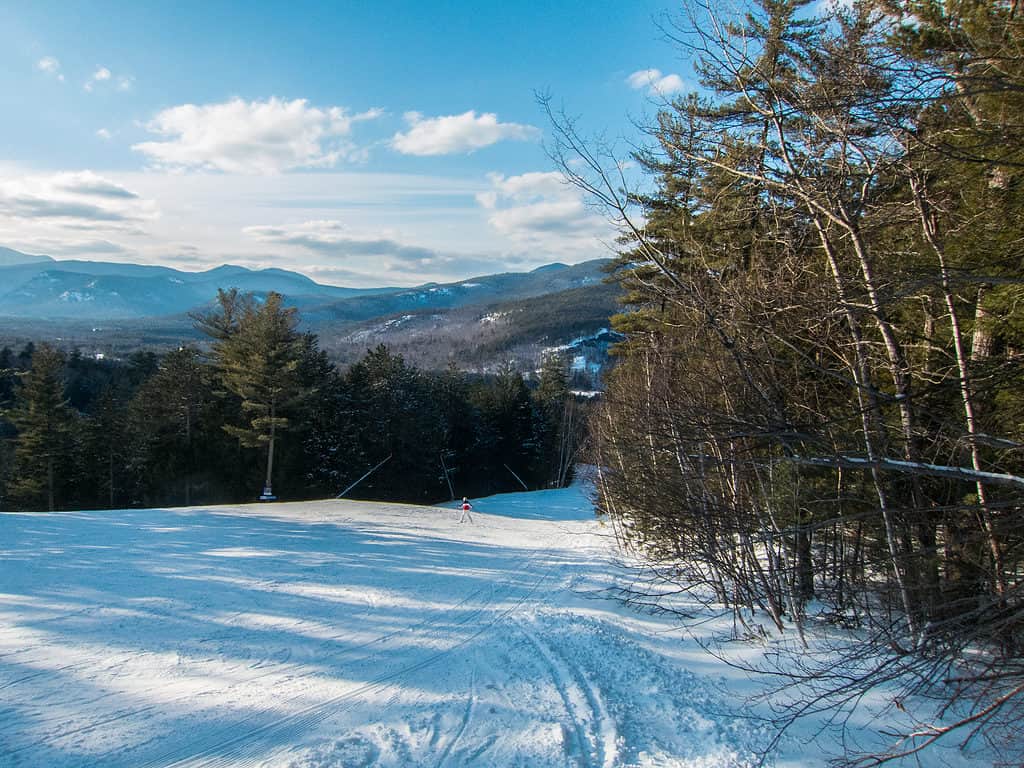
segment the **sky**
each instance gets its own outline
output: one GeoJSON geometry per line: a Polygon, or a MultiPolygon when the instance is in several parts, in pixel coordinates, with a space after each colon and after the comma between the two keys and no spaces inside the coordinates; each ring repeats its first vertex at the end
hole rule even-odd
{"type": "Polygon", "coordinates": [[[296,270],[324,283],[355,286],[408,285],[529,269],[555,261],[574,263],[611,254],[615,233],[606,218],[560,178],[545,150],[551,132],[535,94],[542,91],[580,120],[582,131],[616,141],[624,157],[641,135],[636,127],[666,100],[690,88],[694,75],[658,27],[675,6],[670,0],[449,2],[232,2],[119,3],[34,0],[0,5],[0,246],[67,259],[122,261],[200,270],[226,263],[296,270]]]}

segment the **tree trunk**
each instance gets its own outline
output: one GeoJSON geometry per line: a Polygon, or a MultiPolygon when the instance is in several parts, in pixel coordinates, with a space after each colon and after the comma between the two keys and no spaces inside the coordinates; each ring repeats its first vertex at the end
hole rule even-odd
{"type": "Polygon", "coordinates": [[[268,448],[268,454],[264,493],[268,496],[272,495],[272,476],[275,442],[275,404],[271,403],[270,411],[271,421],[271,427],[268,448]]]}
{"type": "Polygon", "coordinates": [[[52,512],[55,511],[54,495],[54,461],[52,455],[47,457],[47,483],[48,505],[48,511],[52,512]]]}
{"type": "Polygon", "coordinates": [[[186,403],[185,418],[186,445],[188,461],[188,466],[185,479],[185,506],[191,506],[191,489],[192,477],[194,470],[194,452],[192,444],[191,403],[186,403]]]}
{"type": "MultiPolygon", "coordinates": [[[[977,437],[978,433],[971,377],[970,363],[980,351],[978,335],[984,324],[982,302],[985,287],[978,288],[974,345],[970,360],[967,355],[963,335],[952,292],[950,274],[944,246],[940,238],[937,221],[926,197],[926,190],[922,181],[911,174],[910,181],[924,236],[935,254],[940,271],[942,288],[950,323],[959,377],[959,387],[966,429],[968,434],[972,467],[977,472],[983,471],[977,437]]],[[[979,479],[975,485],[980,511],[982,525],[993,561],[994,585],[999,594],[1005,594],[1008,588],[1001,548],[996,536],[984,485],[979,479]]],[[[980,346],[990,345],[990,339],[981,339],[980,346]]]]}
{"type": "Polygon", "coordinates": [[[983,285],[978,290],[976,299],[975,322],[972,341],[971,359],[974,363],[987,358],[991,355],[992,337],[987,327],[987,312],[984,307],[984,300],[986,289],[983,285]]]}

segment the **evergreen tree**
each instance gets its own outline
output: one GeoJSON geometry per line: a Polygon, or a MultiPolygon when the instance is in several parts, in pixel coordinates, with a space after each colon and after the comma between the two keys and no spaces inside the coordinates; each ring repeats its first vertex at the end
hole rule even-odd
{"type": "Polygon", "coordinates": [[[126,403],[109,385],[99,395],[90,414],[84,417],[80,426],[75,499],[78,506],[114,508],[130,500],[130,486],[133,480],[128,468],[130,452],[126,403]]]}
{"type": "Polygon", "coordinates": [[[565,487],[571,480],[581,437],[581,420],[577,412],[575,401],[570,392],[565,362],[557,355],[548,355],[543,359],[538,386],[534,394],[536,405],[535,430],[535,441],[537,445],[537,466],[533,472],[547,487],[565,487]]]}
{"type": "Polygon", "coordinates": [[[8,493],[14,505],[20,509],[53,511],[62,505],[71,472],[72,442],[77,417],[65,400],[63,379],[64,357],[49,345],[43,345],[31,355],[31,368],[23,377],[16,396],[15,406],[6,414],[19,432],[14,457],[14,472],[8,486],[8,493]]]}
{"type": "Polygon", "coordinates": [[[225,425],[224,429],[247,448],[267,447],[263,494],[271,497],[275,448],[279,433],[288,429],[291,424],[286,414],[302,393],[298,373],[302,349],[302,340],[296,329],[298,321],[295,308],[284,308],[282,295],[271,292],[261,304],[250,296],[241,297],[233,290],[229,292],[219,291],[218,300],[219,308],[209,315],[197,319],[199,327],[214,339],[213,354],[222,385],[239,399],[244,425],[225,425]]]}
{"type": "MultiPolygon", "coordinates": [[[[12,424],[7,420],[0,418],[0,508],[7,497],[7,483],[12,471],[14,446],[13,441],[16,431],[12,424]]],[[[11,349],[5,346],[0,352],[0,414],[4,413],[13,405],[17,379],[17,371],[15,367],[15,358],[11,349]]]]}
{"type": "Polygon", "coordinates": [[[476,447],[481,470],[502,490],[524,490],[523,485],[542,485],[533,475],[537,450],[532,403],[529,391],[521,375],[511,364],[507,364],[491,382],[477,385],[471,395],[473,404],[480,413],[480,426],[476,447]]]}
{"type": "Polygon", "coordinates": [[[20,370],[28,370],[31,366],[32,359],[35,353],[36,347],[35,343],[29,340],[18,354],[17,359],[17,365],[20,370]]]}
{"type": "Polygon", "coordinates": [[[482,481],[486,475],[479,470],[476,443],[479,426],[479,414],[470,401],[471,387],[465,374],[450,363],[445,372],[435,378],[433,401],[438,408],[444,432],[441,460],[441,469],[445,479],[445,490],[453,501],[457,496],[478,495],[485,486],[482,481]]]}
{"type": "Polygon", "coordinates": [[[316,498],[336,494],[340,488],[334,469],[338,460],[344,460],[350,447],[346,438],[347,417],[337,410],[344,404],[340,398],[341,380],[326,352],[320,349],[317,335],[310,333],[301,335],[299,359],[297,370],[298,386],[303,395],[295,404],[290,431],[291,439],[284,444],[278,465],[281,469],[278,484],[290,498],[316,498]]]}
{"type": "MultiPolygon", "coordinates": [[[[859,615],[878,654],[899,653],[859,675],[852,689],[829,689],[809,672],[815,707],[901,677],[908,692],[949,697],[942,711],[961,698],[971,700],[958,727],[969,733],[1013,723],[1024,709],[1020,659],[1024,636],[1020,572],[1024,548],[1021,367],[1024,321],[1021,198],[1024,18],[1017,3],[859,0],[811,15],[807,0],[755,0],[733,17],[711,4],[695,4],[679,40],[696,58],[703,91],[664,105],[650,133],[656,146],[635,156],[657,182],[653,194],[626,196],[616,166],[581,142],[568,121],[555,119],[566,156],[578,151],[584,163],[563,162],[563,171],[626,224],[625,249],[615,268],[632,310],[614,322],[627,337],[593,426],[601,503],[622,539],[675,571],[672,580],[708,586],[738,613],[765,608],[781,630],[792,619],[799,629],[811,597],[833,602],[837,615],[859,615]],[[952,691],[935,680],[965,681],[952,691]],[[635,203],[645,211],[642,225],[633,217],[635,203]]],[[[949,731],[926,727],[903,740],[911,755],[949,731]]]]}
{"type": "Polygon", "coordinates": [[[8,408],[13,401],[16,377],[15,362],[14,354],[10,348],[6,346],[0,349],[0,410],[8,408]]]}
{"type": "Polygon", "coordinates": [[[201,361],[198,350],[192,347],[184,347],[165,354],[153,376],[140,386],[129,407],[135,446],[132,462],[141,480],[140,490],[157,503],[182,503],[187,506],[193,504],[197,485],[222,484],[219,473],[228,473],[229,461],[218,458],[218,433],[222,433],[214,408],[212,369],[201,361]]]}
{"type": "Polygon", "coordinates": [[[417,369],[406,364],[401,356],[392,354],[381,344],[348,370],[345,380],[364,466],[360,471],[353,471],[353,480],[369,468],[390,457],[387,464],[360,485],[361,495],[371,494],[385,498],[401,498],[411,500],[435,500],[448,493],[439,456],[443,446],[443,422],[434,402],[429,382],[417,369]]]}

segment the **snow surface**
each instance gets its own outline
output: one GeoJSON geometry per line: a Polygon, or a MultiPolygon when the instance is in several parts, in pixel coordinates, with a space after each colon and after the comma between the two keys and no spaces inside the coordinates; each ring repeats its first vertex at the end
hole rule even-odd
{"type": "MultiPolygon", "coordinates": [[[[644,615],[614,599],[608,589],[624,577],[604,526],[594,518],[585,484],[567,489],[473,500],[472,522],[460,524],[455,509],[347,501],[333,501],[179,509],[0,515],[0,766],[72,767],[249,766],[284,768],[455,766],[724,768],[757,764],[755,753],[772,735],[744,702],[758,684],[710,656],[669,617],[644,615]]],[[[812,723],[784,738],[775,753],[778,765],[824,765],[823,750],[838,747],[812,723]]]]}

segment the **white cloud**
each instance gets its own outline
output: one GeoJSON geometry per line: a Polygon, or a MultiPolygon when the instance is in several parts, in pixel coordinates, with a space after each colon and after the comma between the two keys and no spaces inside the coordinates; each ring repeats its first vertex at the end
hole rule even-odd
{"type": "Polygon", "coordinates": [[[61,71],[61,66],[59,60],[51,56],[45,56],[37,62],[36,67],[38,70],[52,76],[56,77],[59,81],[63,82],[65,78],[61,71]]]}
{"type": "Polygon", "coordinates": [[[92,92],[98,87],[102,85],[106,87],[114,87],[118,91],[124,92],[132,90],[135,82],[135,77],[130,75],[116,75],[108,68],[100,65],[83,85],[83,89],[88,92],[92,92]]]}
{"type": "Polygon", "coordinates": [[[56,58],[48,56],[41,59],[37,62],[37,68],[41,71],[51,74],[56,74],[60,69],[60,63],[56,58]]]}
{"type": "Polygon", "coordinates": [[[160,111],[145,128],[163,139],[133,145],[133,149],[146,155],[157,165],[169,168],[184,168],[218,170],[233,173],[271,174],[297,168],[334,166],[338,161],[357,154],[358,150],[348,138],[355,122],[377,118],[382,112],[375,109],[352,116],[340,107],[317,108],[309,106],[305,99],[286,101],[275,98],[249,102],[238,98],[222,103],[203,105],[186,104],[160,111]]]}
{"type": "Polygon", "coordinates": [[[554,261],[570,263],[605,255],[615,231],[553,173],[487,177],[368,172],[344,167],[328,174],[316,170],[259,176],[211,172],[164,173],[152,170],[88,172],[54,174],[0,163],[0,244],[26,252],[58,256],[91,253],[97,258],[198,269],[228,263],[295,270],[318,280],[356,286],[407,285],[462,280],[477,275],[532,268],[554,261]]]}
{"type": "Polygon", "coordinates": [[[104,128],[101,128],[96,131],[96,136],[105,141],[109,141],[112,137],[112,133],[108,129],[104,128]]]}
{"type": "Polygon", "coordinates": [[[110,80],[112,76],[111,72],[108,68],[100,66],[96,70],[83,85],[84,90],[88,92],[92,92],[97,84],[105,82],[110,80]]]}
{"type": "Polygon", "coordinates": [[[330,260],[330,264],[304,265],[302,270],[316,279],[360,281],[376,273],[376,283],[417,284],[430,280],[451,280],[468,274],[494,272],[501,264],[493,256],[446,251],[407,242],[400,236],[389,230],[369,232],[358,231],[337,220],[312,220],[298,224],[246,227],[242,232],[260,242],[281,246],[291,246],[330,260]]]}
{"type": "Polygon", "coordinates": [[[244,233],[264,242],[299,246],[319,253],[341,256],[389,256],[404,261],[428,265],[439,257],[438,253],[431,249],[402,243],[392,238],[375,235],[357,234],[341,222],[334,220],[317,220],[289,226],[254,226],[244,228],[244,233]]]}
{"type": "Polygon", "coordinates": [[[541,248],[553,252],[580,252],[594,256],[598,256],[599,241],[611,239],[615,233],[607,221],[587,207],[579,189],[565,183],[563,176],[557,172],[533,172],[516,176],[490,175],[491,189],[476,195],[477,203],[490,212],[488,222],[493,229],[523,247],[541,248]]]}
{"type": "Polygon", "coordinates": [[[500,123],[495,113],[484,113],[479,116],[472,110],[459,115],[425,118],[417,112],[406,113],[405,118],[410,127],[405,133],[396,133],[391,142],[393,148],[403,154],[425,156],[469,153],[504,140],[534,140],[541,134],[535,127],[516,123],[500,123]]]}
{"type": "Polygon", "coordinates": [[[664,74],[658,69],[652,68],[634,72],[626,78],[626,83],[635,90],[646,90],[649,95],[656,96],[665,96],[685,90],[687,85],[678,74],[664,74]]]}
{"type": "Polygon", "coordinates": [[[106,258],[112,256],[130,256],[132,252],[123,246],[105,239],[76,239],[72,238],[54,239],[43,237],[24,242],[14,241],[15,250],[40,254],[56,257],[76,257],[89,255],[106,258]]]}
{"type": "Polygon", "coordinates": [[[505,202],[521,203],[533,200],[558,198],[565,199],[578,199],[578,194],[575,188],[569,187],[561,174],[555,171],[547,172],[532,172],[510,177],[494,174],[490,174],[491,189],[476,196],[478,201],[486,208],[493,209],[497,207],[499,199],[505,202]]]}
{"type": "Polygon", "coordinates": [[[0,229],[5,232],[15,232],[22,237],[53,237],[61,231],[119,232],[137,235],[142,224],[157,217],[158,213],[155,203],[144,199],[126,187],[90,171],[28,176],[0,176],[0,229]]]}

